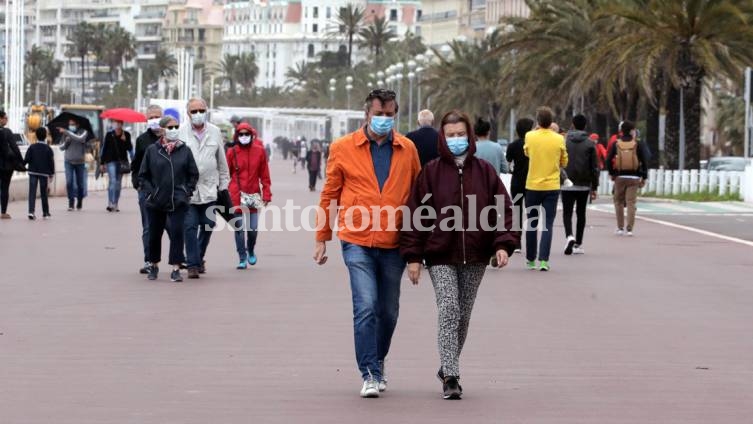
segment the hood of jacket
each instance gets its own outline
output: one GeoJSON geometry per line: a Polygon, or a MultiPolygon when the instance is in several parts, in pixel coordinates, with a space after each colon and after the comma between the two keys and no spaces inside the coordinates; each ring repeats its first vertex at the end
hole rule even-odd
{"type": "MultiPolygon", "coordinates": [[[[439,155],[442,160],[455,164],[455,156],[451,152],[447,144],[447,140],[443,128],[439,133],[438,145],[439,155]]],[[[475,135],[472,130],[468,129],[468,138],[469,146],[466,152],[465,164],[467,164],[470,158],[474,156],[476,152],[476,139],[475,135]]]]}
{"type": "Polygon", "coordinates": [[[592,142],[590,138],[590,134],[585,131],[576,130],[572,130],[567,133],[566,142],[580,143],[588,141],[588,142],[592,142]]]}
{"type": "Polygon", "coordinates": [[[243,130],[250,132],[252,137],[252,141],[257,141],[258,134],[255,128],[250,125],[251,124],[245,123],[240,123],[236,128],[233,137],[233,141],[239,145],[239,133],[243,130]]]}

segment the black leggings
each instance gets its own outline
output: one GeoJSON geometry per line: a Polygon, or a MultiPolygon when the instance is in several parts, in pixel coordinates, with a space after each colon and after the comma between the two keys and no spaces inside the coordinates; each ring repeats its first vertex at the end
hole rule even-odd
{"type": "Polygon", "coordinates": [[[4,214],[8,211],[7,210],[9,199],[9,189],[12,176],[14,171],[0,171],[0,205],[1,213],[4,214]]]}
{"type": "Polygon", "coordinates": [[[309,170],[309,187],[311,190],[315,189],[317,180],[319,175],[319,171],[318,170],[314,171],[309,170]]]}
{"type": "Polygon", "coordinates": [[[566,236],[573,236],[572,225],[573,206],[576,207],[577,220],[575,237],[577,245],[581,245],[583,241],[584,232],[586,224],[586,213],[588,201],[590,195],[590,191],[570,191],[564,190],[561,192],[563,207],[563,223],[565,228],[566,236]]]}

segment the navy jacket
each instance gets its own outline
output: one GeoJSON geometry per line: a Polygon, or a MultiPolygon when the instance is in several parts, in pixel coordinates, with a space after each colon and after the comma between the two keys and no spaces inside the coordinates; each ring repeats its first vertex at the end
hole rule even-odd
{"type": "Polygon", "coordinates": [[[28,165],[27,168],[28,173],[32,175],[45,176],[53,176],[55,173],[54,153],[50,146],[43,142],[38,142],[31,145],[26,152],[24,159],[24,163],[28,165]]]}
{"type": "Polygon", "coordinates": [[[439,157],[438,145],[439,135],[435,129],[431,127],[423,127],[409,133],[405,136],[414,143],[418,151],[420,162],[422,167],[430,161],[438,157],[439,157]]]}
{"type": "Polygon", "coordinates": [[[135,151],[131,164],[131,172],[133,187],[138,190],[139,189],[138,174],[146,151],[149,146],[160,140],[160,137],[148,128],[145,132],[138,136],[136,140],[135,151]]]}

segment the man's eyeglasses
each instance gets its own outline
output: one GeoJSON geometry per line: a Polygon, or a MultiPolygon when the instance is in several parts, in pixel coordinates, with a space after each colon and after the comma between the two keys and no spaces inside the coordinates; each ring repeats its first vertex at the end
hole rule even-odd
{"type": "Polygon", "coordinates": [[[194,114],[201,113],[205,113],[206,111],[206,109],[197,109],[195,110],[191,110],[189,113],[193,115],[194,114]]]}
{"type": "Polygon", "coordinates": [[[172,126],[167,126],[166,129],[172,130],[179,129],[179,126],[177,125],[170,125],[172,126]]]}

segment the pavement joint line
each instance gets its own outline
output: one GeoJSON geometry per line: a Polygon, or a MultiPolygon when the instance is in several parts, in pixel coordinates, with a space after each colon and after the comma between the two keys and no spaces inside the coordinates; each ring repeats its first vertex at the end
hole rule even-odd
{"type": "MultiPolygon", "coordinates": [[[[699,234],[714,238],[715,238],[744,245],[749,247],[753,247],[753,241],[750,241],[713,232],[697,228],[661,220],[657,219],[639,216],[636,216],[636,219],[652,223],[669,227],[699,234]]],[[[592,210],[604,213],[610,213],[596,208],[592,210]]]]}

